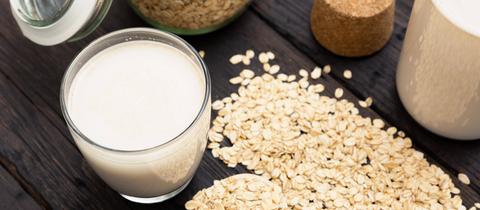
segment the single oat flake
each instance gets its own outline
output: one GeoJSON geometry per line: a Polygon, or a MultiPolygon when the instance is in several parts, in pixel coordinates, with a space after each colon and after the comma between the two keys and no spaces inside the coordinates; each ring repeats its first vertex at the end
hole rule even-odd
{"type": "Polygon", "coordinates": [[[352,77],[352,73],[350,69],[349,71],[348,69],[344,71],[343,74],[344,78],[349,79],[353,78],[352,77]]]}
{"type": "Polygon", "coordinates": [[[325,74],[329,74],[331,71],[331,66],[329,65],[327,65],[323,67],[323,71],[325,74]]]}
{"type": "Polygon", "coordinates": [[[250,59],[254,58],[255,56],[255,52],[252,50],[250,49],[246,51],[245,56],[250,59]]]}
{"type": "Polygon", "coordinates": [[[229,60],[229,62],[233,64],[237,64],[243,61],[243,59],[244,55],[239,54],[232,56],[229,60]]]}
{"type": "Polygon", "coordinates": [[[199,53],[200,57],[203,58],[205,57],[205,51],[204,50],[200,50],[199,53]]]}
{"type": "Polygon", "coordinates": [[[312,71],[310,76],[311,76],[312,79],[317,79],[321,77],[322,69],[319,67],[315,67],[313,71],[312,71]]]}
{"type": "Polygon", "coordinates": [[[463,173],[459,173],[458,176],[459,181],[460,181],[464,184],[468,185],[470,184],[470,180],[468,176],[467,175],[463,173]]]}
{"type": "Polygon", "coordinates": [[[338,88],[336,89],[334,94],[336,98],[341,98],[342,97],[344,92],[342,88],[338,88]]]}

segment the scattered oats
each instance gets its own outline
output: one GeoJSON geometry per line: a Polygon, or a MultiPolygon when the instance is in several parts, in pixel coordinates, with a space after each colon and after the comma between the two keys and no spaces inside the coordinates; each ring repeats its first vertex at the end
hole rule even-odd
{"type": "Polygon", "coordinates": [[[385,125],[384,121],[380,119],[374,119],[373,122],[373,126],[377,128],[383,128],[385,125]]]}
{"type": "Polygon", "coordinates": [[[251,70],[249,69],[245,69],[240,72],[240,76],[247,79],[252,79],[255,75],[255,73],[251,70]]]}
{"type": "Polygon", "coordinates": [[[477,208],[480,208],[480,203],[476,202],[475,204],[474,202],[474,206],[477,208]]]}
{"type": "MultiPolygon", "coordinates": [[[[185,203],[186,210],[215,209],[286,209],[287,207],[287,198],[283,195],[281,187],[264,177],[251,174],[240,174],[231,176],[219,181],[215,180],[211,186],[196,193],[191,200],[185,203]]],[[[235,164],[229,164],[230,166],[235,164]]]]}
{"type": "Polygon", "coordinates": [[[251,81],[251,80],[247,78],[248,79],[244,79],[240,84],[243,86],[244,86],[248,85],[251,81]]]}
{"type": "Polygon", "coordinates": [[[269,60],[268,55],[266,53],[262,52],[261,52],[258,57],[258,58],[261,63],[267,63],[269,60]]]}
{"type": "Polygon", "coordinates": [[[307,73],[309,72],[304,69],[300,69],[299,72],[299,74],[300,76],[306,78],[304,77],[308,77],[309,74],[307,73]]]}
{"type": "Polygon", "coordinates": [[[223,132],[223,127],[222,127],[219,125],[215,126],[214,125],[211,129],[212,131],[220,133],[223,132]]]}
{"type": "Polygon", "coordinates": [[[359,100],[358,103],[361,107],[366,108],[368,107],[367,103],[365,101],[359,100]]]}
{"type": "Polygon", "coordinates": [[[219,133],[215,132],[211,130],[208,133],[208,137],[210,141],[215,142],[219,142],[223,141],[223,135],[219,133]]]}
{"type": "Polygon", "coordinates": [[[325,86],[321,84],[317,84],[312,87],[314,87],[314,91],[317,93],[320,93],[324,91],[325,90],[325,86]]]}
{"type": "Polygon", "coordinates": [[[214,148],[214,150],[213,148],[211,152],[213,157],[218,158],[219,157],[219,153],[220,149],[218,148],[214,148]]]}
{"type": "MultiPolygon", "coordinates": [[[[254,76],[247,85],[238,87],[238,93],[232,93],[222,109],[220,109],[208,134],[212,156],[218,158],[231,168],[240,164],[274,184],[277,193],[267,192],[256,194],[256,190],[264,188],[250,183],[240,184],[220,181],[216,181],[212,187],[199,192],[185,206],[190,209],[340,209],[466,209],[462,204],[459,189],[455,187],[450,177],[438,167],[427,162],[423,154],[412,147],[412,140],[393,127],[386,127],[384,120],[362,117],[354,103],[344,99],[340,100],[320,94],[326,88],[321,84],[308,84],[308,80],[304,77],[297,81],[295,76],[279,73],[275,76],[267,73],[260,76],[254,76]]],[[[368,105],[368,98],[363,102],[368,105]]]]}
{"type": "Polygon", "coordinates": [[[219,110],[223,108],[224,108],[224,103],[220,100],[216,100],[216,101],[211,104],[213,105],[211,105],[213,110],[219,110]]]}
{"type": "Polygon", "coordinates": [[[212,143],[209,143],[207,147],[209,149],[213,149],[221,147],[220,146],[220,144],[215,142],[210,142],[212,143]]]}
{"type": "Polygon", "coordinates": [[[238,54],[233,56],[229,59],[230,63],[234,64],[238,64],[238,63],[242,62],[242,61],[244,57],[244,55],[238,54]]]}
{"type": "Polygon", "coordinates": [[[268,59],[270,60],[274,60],[275,58],[275,56],[273,52],[269,51],[268,50],[267,55],[268,59]]]}
{"type": "Polygon", "coordinates": [[[249,49],[248,51],[247,49],[245,56],[250,59],[254,58],[255,56],[255,52],[253,50],[249,49]]]}
{"type": "Polygon", "coordinates": [[[321,68],[317,66],[318,67],[315,67],[313,71],[311,73],[311,78],[313,79],[317,79],[321,77],[322,70],[321,68]]]}
{"type": "Polygon", "coordinates": [[[242,63],[245,65],[250,65],[251,61],[249,60],[251,59],[245,56],[242,58],[242,63]]]}
{"type": "Polygon", "coordinates": [[[278,65],[272,65],[270,68],[269,73],[271,74],[275,74],[279,72],[280,68],[280,66],[278,65]]]}
{"type": "Polygon", "coordinates": [[[397,128],[395,127],[390,127],[386,130],[388,134],[393,136],[394,135],[397,133],[397,128]]]}
{"type": "Polygon", "coordinates": [[[299,82],[300,87],[305,89],[306,88],[309,86],[309,83],[307,79],[301,79],[299,82]]]}
{"type": "Polygon", "coordinates": [[[341,98],[342,97],[344,92],[342,88],[338,88],[336,89],[334,94],[336,98],[341,98]]]}
{"type": "Polygon", "coordinates": [[[204,50],[200,50],[199,53],[200,57],[203,58],[205,57],[205,51],[204,50]]]}
{"type": "Polygon", "coordinates": [[[468,176],[467,175],[463,173],[459,173],[458,176],[459,181],[460,181],[464,184],[468,185],[470,184],[470,180],[468,176]]]}
{"type": "Polygon", "coordinates": [[[331,66],[329,65],[327,65],[323,67],[323,73],[328,74],[331,72],[331,66]]]}
{"type": "Polygon", "coordinates": [[[296,75],[289,75],[287,80],[288,82],[292,82],[292,81],[296,80],[296,75]]]}
{"type": "Polygon", "coordinates": [[[372,97],[367,97],[365,100],[365,101],[367,105],[367,107],[369,107],[373,104],[373,100],[372,97]]]}
{"type": "Polygon", "coordinates": [[[350,69],[349,71],[348,69],[344,71],[343,74],[344,78],[349,79],[353,78],[352,77],[352,73],[350,69]]]}
{"type": "Polygon", "coordinates": [[[243,78],[239,76],[232,78],[228,81],[232,84],[240,84],[243,80],[243,78]]]}
{"type": "Polygon", "coordinates": [[[222,99],[222,102],[227,103],[232,103],[233,101],[231,97],[226,97],[222,99]]]}
{"type": "Polygon", "coordinates": [[[288,76],[286,74],[282,73],[281,73],[277,75],[277,79],[278,79],[282,81],[287,81],[288,80],[288,76]]]}
{"type": "Polygon", "coordinates": [[[269,71],[271,67],[269,63],[264,63],[263,66],[263,70],[267,72],[269,72],[269,71]]]}
{"type": "Polygon", "coordinates": [[[370,97],[368,97],[363,101],[359,100],[359,102],[358,102],[361,107],[366,108],[370,107],[372,105],[373,101],[374,100],[370,97]]]}

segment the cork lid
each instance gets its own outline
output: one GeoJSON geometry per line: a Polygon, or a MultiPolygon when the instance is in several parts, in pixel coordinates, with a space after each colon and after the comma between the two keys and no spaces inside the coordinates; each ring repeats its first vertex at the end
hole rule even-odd
{"type": "Polygon", "coordinates": [[[338,12],[349,16],[356,17],[370,17],[382,12],[386,10],[395,0],[325,0],[326,3],[333,9],[338,12]]]}

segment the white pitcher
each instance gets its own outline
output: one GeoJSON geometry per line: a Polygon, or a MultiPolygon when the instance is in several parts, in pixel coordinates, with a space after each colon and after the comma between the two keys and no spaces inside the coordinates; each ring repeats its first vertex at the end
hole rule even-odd
{"type": "Polygon", "coordinates": [[[415,1],[397,71],[397,87],[401,100],[409,113],[422,125],[433,132],[446,137],[464,140],[480,139],[480,0],[418,0],[415,1]]]}

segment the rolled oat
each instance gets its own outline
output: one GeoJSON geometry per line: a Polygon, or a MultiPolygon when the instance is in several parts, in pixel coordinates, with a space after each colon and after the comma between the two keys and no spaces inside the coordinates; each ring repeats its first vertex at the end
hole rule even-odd
{"type": "Polygon", "coordinates": [[[344,99],[339,99],[317,94],[326,88],[321,84],[309,84],[305,77],[296,82],[294,77],[280,73],[276,78],[269,74],[253,77],[247,86],[240,86],[237,93],[232,94],[218,114],[209,133],[209,138],[212,143],[220,143],[226,136],[232,146],[219,146],[212,144],[212,155],[219,158],[229,166],[241,164],[256,174],[260,174],[281,188],[289,209],[464,209],[458,190],[454,185],[450,177],[438,167],[427,162],[422,153],[413,149],[411,140],[393,126],[384,131],[385,123],[380,119],[365,118],[359,115],[359,111],[354,104],[344,99]]]}

